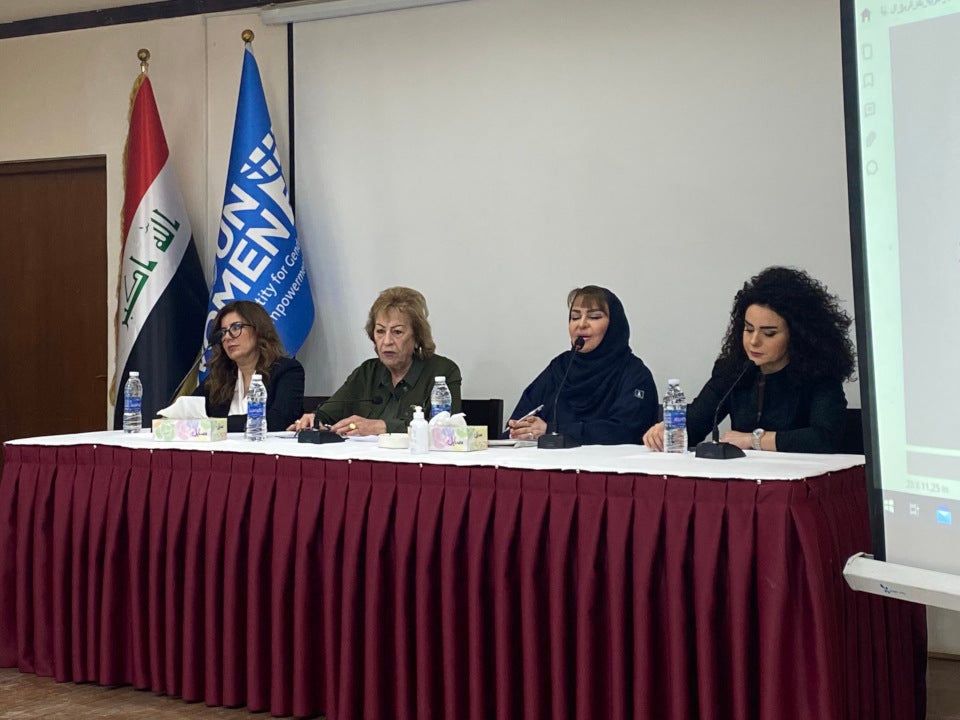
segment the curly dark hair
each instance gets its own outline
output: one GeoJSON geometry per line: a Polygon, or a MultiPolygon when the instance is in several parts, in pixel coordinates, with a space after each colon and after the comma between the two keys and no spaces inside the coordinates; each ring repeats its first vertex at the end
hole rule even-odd
{"type": "MultiPolygon", "coordinates": [[[[282,342],[270,317],[261,305],[251,301],[239,300],[225,305],[218,313],[211,327],[218,330],[223,317],[232,312],[237,313],[245,323],[252,325],[257,337],[257,346],[259,353],[256,371],[261,374],[265,386],[269,381],[269,371],[278,358],[285,355],[282,342]]],[[[209,389],[209,399],[216,404],[230,403],[237,383],[237,365],[223,350],[221,342],[213,345],[213,352],[208,376],[205,381],[209,389]]]]}
{"type": "Polygon", "coordinates": [[[842,308],[838,297],[830,293],[823,284],[800,269],[774,266],[765,269],[750,279],[735,296],[728,327],[716,365],[723,374],[736,375],[743,366],[747,358],[743,345],[743,337],[746,309],[754,304],[770,308],[784,319],[789,329],[788,355],[790,364],[804,377],[812,381],[831,379],[841,381],[854,378],[855,368],[855,350],[848,331],[853,321],[842,308]]]}

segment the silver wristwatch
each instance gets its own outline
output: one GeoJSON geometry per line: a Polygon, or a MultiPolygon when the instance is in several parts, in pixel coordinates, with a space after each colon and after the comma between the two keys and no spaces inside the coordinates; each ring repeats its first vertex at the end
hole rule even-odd
{"type": "Polygon", "coordinates": [[[752,446],[754,450],[762,450],[761,445],[761,440],[766,430],[760,428],[756,428],[752,433],[752,446]]]}

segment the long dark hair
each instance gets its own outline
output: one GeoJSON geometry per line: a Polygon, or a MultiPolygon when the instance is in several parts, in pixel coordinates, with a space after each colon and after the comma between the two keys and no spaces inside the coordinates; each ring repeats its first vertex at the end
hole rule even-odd
{"type": "MultiPolygon", "coordinates": [[[[264,384],[269,383],[269,371],[277,359],[285,355],[282,343],[270,317],[261,305],[255,302],[240,300],[224,306],[218,313],[212,325],[214,331],[219,329],[223,317],[232,312],[237,313],[245,323],[252,325],[257,337],[258,356],[256,371],[262,375],[264,384]]],[[[237,365],[223,350],[222,343],[215,343],[209,373],[205,381],[209,391],[208,396],[213,404],[222,404],[230,402],[236,387],[237,377],[237,365]]],[[[249,332],[250,328],[244,328],[243,332],[249,332]]]]}
{"type": "Polygon", "coordinates": [[[853,321],[840,304],[838,297],[828,292],[825,286],[802,270],[775,266],[765,269],[750,279],[735,296],[729,324],[717,362],[717,368],[728,375],[736,375],[746,360],[743,339],[746,309],[754,304],[770,308],[784,319],[789,329],[788,359],[790,364],[804,377],[814,381],[829,379],[841,381],[854,378],[855,368],[855,350],[848,331],[853,321]]]}

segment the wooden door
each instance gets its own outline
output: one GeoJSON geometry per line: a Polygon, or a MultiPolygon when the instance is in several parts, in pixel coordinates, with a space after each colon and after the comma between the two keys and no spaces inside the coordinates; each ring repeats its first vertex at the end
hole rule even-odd
{"type": "Polygon", "coordinates": [[[108,328],[106,238],[106,176],[104,156],[41,161],[0,163],[0,337],[4,338],[0,359],[0,442],[21,437],[107,429],[107,354],[108,328]]]}

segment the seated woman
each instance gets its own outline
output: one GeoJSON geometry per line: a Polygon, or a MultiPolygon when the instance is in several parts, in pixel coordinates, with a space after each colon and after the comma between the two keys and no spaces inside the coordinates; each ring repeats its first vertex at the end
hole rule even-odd
{"type": "Polygon", "coordinates": [[[282,431],[302,413],[305,373],[300,361],[285,356],[281,341],[270,317],[259,303],[247,301],[235,301],[223,307],[214,319],[211,341],[213,352],[209,374],[193,394],[205,396],[207,413],[209,417],[228,417],[228,432],[241,432],[245,430],[247,402],[246,396],[253,373],[260,373],[267,390],[266,418],[268,431],[282,431]]]}
{"type": "MultiPolygon", "coordinates": [[[[772,266],[749,280],[735,296],[729,327],[710,379],[687,410],[688,440],[692,446],[712,432],[715,414],[719,421],[730,415],[732,428],[720,439],[744,449],[793,452],[836,453],[843,428],[846,404],[842,383],[855,373],[855,353],[848,332],[852,320],[823,285],[801,270],[772,266]]],[[[644,444],[652,450],[663,450],[663,423],[658,423],[644,435],[644,444]]]]}
{"type": "Polygon", "coordinates": [[[584,444],[610,444],[639,443],[644,431],[656,421],[658,398],[653,376],[642,360],[634,355],[629,346],[629,325],[621,302],[615,294],[606,288],[590,285],[570,291],[567,299],[569,336],[574,347],[581,337],[584,342],[580,350],[571,349],[555,357],[546,368],[524,391],[508,422],[509,438],[521,440],[535,440],[549,431],[556,431],[584,444]],[[523,416],[542,404],[539,416],[523,416]]]}
{"type": "Polygon", "coordinates": [[[381,292],[370,309],[365,329],[376,350],[376,357],[367,360],[354,370],[341,387],[313,413],[305,414],[288,429],[299,430],[313,427],[316,422],[339,434],[352,436],[377,435],[388,432],[406,432],[413,415],[413,406],[420,406],[429,414],[430,395],[436,376],[444,376],[452,396],[451,413],[461,412],[461,373],[455,362],[436,354],[424,296],[417,291],[404,287],[392,287],[381,292]]]}

